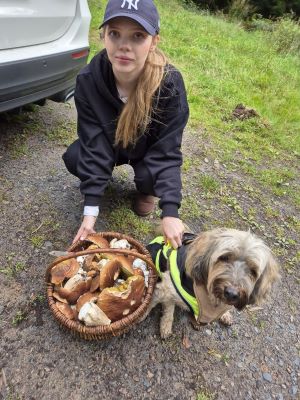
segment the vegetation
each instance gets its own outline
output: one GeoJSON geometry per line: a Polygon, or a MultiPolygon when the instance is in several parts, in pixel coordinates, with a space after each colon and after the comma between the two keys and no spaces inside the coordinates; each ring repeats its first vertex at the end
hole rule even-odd
{"type": "Polygon", "coordinates": [[[293,12],[298,15],[300,15],[300,4],[298,0],[191,0],[199,7],[208,9],[213,11],[222,10],[229,13],[233,10],[239,10],[242,17],[242,13],[246,13],[250,15],[254,13],[260,14],[265,18],[282,16],[287,13],[293,12]]]}

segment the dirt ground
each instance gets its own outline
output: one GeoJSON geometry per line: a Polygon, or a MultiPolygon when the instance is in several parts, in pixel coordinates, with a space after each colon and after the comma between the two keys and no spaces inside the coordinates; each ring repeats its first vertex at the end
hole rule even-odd
{"type": "MultiPolygon", "coordinates": [[[[203,210],[195,217],[185,218],[196,232],[214,226],[224,226],[228,223],[237,228],[256,228],[257,235],[262,235],[270,246],[277,249],[281,266],[289,258],[291,269],[281,268],[282,281],[274,290],[271,301],[261,309],[256,308],[234,313],[235,322],[230,328],[214,323],[197,332],[189,325],[186,314],[177,309],[174,324],[174,335],[163,342],[159,336],[160,308],[155,309],[147,319],[123,336],[101,341],[91,342],[72,337],[70,333],[60,328],[49,310],[45,295],[44,273],[47,266],[53,259],[48,253],[53,250],[67,249],[79,225],[82,206],[77,180],[66,171],[61,158],[65,146],[52,139],[46,132],[75,130],[76,114],[73,105],[58,105],[50,102],[46,106],[13,118],[0,117],[0,207],[1,228],[0,247],[0,399],[50,400],[57,399],[158,399],[162,400],[257,399],[299,399],[300,352],[299,329],[299,276],[292,261],[299,242],[298,231],[289,221],[295,221],[296,211],[285,199],[275,199],[261,187],[258,197],[245,191],[243,187],[246,178],[238,171],[230,172],[210,158],[207,143],[190,132],[185,133],[184,154],[190,158],[196,157],[200,163],[184,172],[185,216],[192,207],[187,201],[192,195],[195,205],[203,210]],[[241,217],[238,207],[220,201],[214,196],[203,197],[195,182],[200,173],[216,174],[226,186],[236,188],[234,195],[243,210],[250,207],[256,209],[256,221],[247,221],[241,217]],[[264,212],[267,206],[276,211],[268,218],[264,212]],[[275,234],[281,226],[281,239],[275,234]]],[[[129,202],[133,187],[131,176],[117,171],[114,175],[113,190],[106,194],[102,216],[97,223],[97,231],[108,230],[107,218],[116,201],[116,193],[122,193],[129,202]]],[[[159,219],[156,214],[147,220],[152,223],[159,219]]]]}

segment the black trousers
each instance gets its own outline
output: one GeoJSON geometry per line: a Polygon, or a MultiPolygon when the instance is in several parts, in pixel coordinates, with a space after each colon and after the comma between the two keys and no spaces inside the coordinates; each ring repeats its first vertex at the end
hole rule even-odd
{"type": "MultiPolygon", "coordinates": [[[[137,190],[142,193],[150,195],[155,195],[153,187],[153,180],[148,170],[142,162],[130,165],[134,168],[134,180],[137,190]]],[[[79,150],[80,146],[79,139],[78,139],[69,146],[67,150],[62,157],[68,171],[72,174],[79,178],[77,170],[77,162],[79,155],[79,150]]],[[[116,164],[120,165],[125,164],[122,162],[116,164]]]]}

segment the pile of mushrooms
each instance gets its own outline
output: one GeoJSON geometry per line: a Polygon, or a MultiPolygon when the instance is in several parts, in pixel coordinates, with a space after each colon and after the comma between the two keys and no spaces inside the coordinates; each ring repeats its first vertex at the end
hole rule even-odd
{"type": "MultiPolygon", "coordinates": [[[[127,316],[136,310],[143,301],[148,281],[149,272],[146,263],[137,257],[98,252],[98,253],[69,259],[61,262],[54,266],[51,271],[51,282],[54,286],[53,295],[56,301],[56,306],[68,319],[80,321],[87,326],[108,325],[127,316]]],[[[119,240],[113,239],[110,243],[102,236],[89,235],[84,242],[86,249],[109,248],[130,249],[137,252],[126,239],[119,240]]]]}

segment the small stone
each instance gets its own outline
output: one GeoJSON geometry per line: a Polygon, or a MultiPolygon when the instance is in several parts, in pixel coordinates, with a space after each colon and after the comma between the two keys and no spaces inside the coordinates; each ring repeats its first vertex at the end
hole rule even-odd
{"type": "Polygon", "coordinates": [[[155,376],[154,375],[151,371],[148,371],[147,374],[148,378],[151,379],[155,376]]]}
{"type": "Polygon", "coordinates": [[[147,379],[143,379],[143,383],[146,388],[148,388],[152,385],[151,384],[147,379]]]}
{"type": "Polygon", "coordinates": [[[209,337],[212,333],[212,331],[208,329],[206,329],[205,332],[209,337]]]}
{"type": "Polygon", "coordinates": [[[257,380],[256,383],[256,387],[259,388],[260,388],[260,387],[262,383],[262,381],[261,380],[257,380]]]}
{"type": "Polygon", "coordinates": [[[290,393],[294,396],[296,395],[298,391],[298,387],[296,386],[292,386],[290,393]]]}
{"type": "MultiPolygon", "coordinates": [[[[300,358],[296,358],[294,361],[294,365],[298,367],[300,366],[300,358]]],[[[1,313],[1,307],[0,309],[0,315],[1,313]]]]}
{"type": "Polygon", "coordinates": [[[43,248],[47,250],[50,250],[54,247],[53,246],[52,242],[49,241],[45,241],[44,244],[43,248]]]}
{"type": "Polygon", "coordinates": [[[254,364],[250,364],[249,367],[252,372],[256,372],[257,370],[257,366],[254,364]]]}
{"type": "Polygon", "coordinates": [[[272,381],[272,377],[269,373],[265,372],[262,374],[264,380],[271,383],[272,381]]]}

